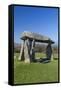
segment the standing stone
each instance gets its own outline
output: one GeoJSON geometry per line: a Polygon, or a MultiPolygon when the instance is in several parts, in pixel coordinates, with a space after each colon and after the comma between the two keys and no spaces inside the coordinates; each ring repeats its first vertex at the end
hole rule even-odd
{"type": "Polygon", "coordinates": [[[53,52],[51,56],[51,61],[53,61],[53,52]]]}
{"type": "Polygon", "coordinates": [[[28,45],[29,50],[30,62],[32,62],[32,52],[31,54],[32,46],[32,42],[33,41],[29,40],[29,47],[28,45]]]}
{"type": "Polygon", "coordinates": [[[22,44],[21,43],[21,48],[20,53],[19,60],[22,60],[23,62],[24,58],[24,40],[22,44]]]}
{"type": "Polygon", "coordinates": [[[46,49],[46,55],[48,60],[51,60],[52,50],[51,43],[49,43],[46,49]]]}
{"type": "Polygon", "coordinates": [[[28,43],[29,47],[29,52],[31,50],[32,46],[32,42],[33,41],[29,40],[29,45],[28,43]]]}
{"type": "Polygon", "coordinates": [[[35,49],[34,51],[35,47],[35,40],[33,40],[32,43],[31,54],[31,60],[34,61],[35,61],[35,49]]]}
{"type": "Polygon", "coordinates": [[[25,61],[26,63],[30,63],[30,59],[29,50],[29,40],[27,40],[29,39],[25,40],[24,49],[24,53],[25,61]]]}

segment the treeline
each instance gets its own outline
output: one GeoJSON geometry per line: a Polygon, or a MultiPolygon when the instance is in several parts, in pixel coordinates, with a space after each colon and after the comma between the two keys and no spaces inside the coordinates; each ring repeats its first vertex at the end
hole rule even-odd
{"type": "MultiPolygon", "coordinates": [[[[41,44],[36,44],[35,47],[35,51],[37,52],[41,52],[45,53],[46,51],[46,49],[47,45],[41,44]]],[[[15,44],[14,47],[14,52],[19,53],[21,49],[21,44],[15,44]]],[[[56,46],[52,46],[52,49],[53,53],[58,53],[58,47],[55,45],[56,46]]]]}

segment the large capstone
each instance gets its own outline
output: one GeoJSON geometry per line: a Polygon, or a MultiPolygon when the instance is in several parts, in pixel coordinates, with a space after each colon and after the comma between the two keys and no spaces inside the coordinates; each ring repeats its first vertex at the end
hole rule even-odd
{"type": "Polygon", "coordinates": [[[26,31],[22,33],[21,38],[22,40],[26,40],[24,39],[29,38],[31,40],[35,39],[36,42],[40,42],[49,43],[49,42],[54,43],[49,37],[45,36],[35,33],[31,32],[26,32],[26,31]]]}

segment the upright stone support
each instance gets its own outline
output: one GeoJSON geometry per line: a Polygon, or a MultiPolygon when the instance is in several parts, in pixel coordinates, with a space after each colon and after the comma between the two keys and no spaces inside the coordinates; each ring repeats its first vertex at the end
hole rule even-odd
{"type": "Polygon", "coordinates": [[[46,49],[46,55],[48,60],[51,60],[52,50],[51,43],[49,43],[46,49]]]}
{"type": "Polygon", "coordinates": [[[51,61],[53,61],[53,52],[51,56],[51,61]]]}
{"type": "Polygon", "coordinates": [[[31,56],[31,60],[34,61],[35,61],[35,49],[34,51],[35,47],[35,42],[34,38],[32,42],[31,53],[30,51],[31,56]]]}
{"type": "Polygon", "coordinates": [[[29,39],[25,40],[24,49],[24,53],[25,61],[26,63],[30,63],[30,56],[29,51],[30,53],[29,48],[29,40],[27,40],[29,39]]]}
{"type": "Polygon", "coordinates": [[[21,48],[19,58],[19,60],[22,60],[23,62],[24,58],[24,39],[21,45],[21,48]]]}

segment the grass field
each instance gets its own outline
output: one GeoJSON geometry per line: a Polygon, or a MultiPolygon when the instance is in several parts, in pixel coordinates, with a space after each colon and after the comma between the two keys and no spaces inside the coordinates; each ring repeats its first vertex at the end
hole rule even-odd
{"type": "MultiPolygon", "coordinates": [[[[46,64],[40,63],[34,63],[28,64],[30,63],[25,63],[21,61],[18,60],[18,54],[16,54],[16,59],[14,61],[14,84],[20,84],[33,83],[37,83],[50,82],[58,82],[58,60],[53,60],[49,63],[44,63],[46,64]]],[[[35,56],[40,57],[46,56],[42,54],[38,54],[35,56]]]]}

